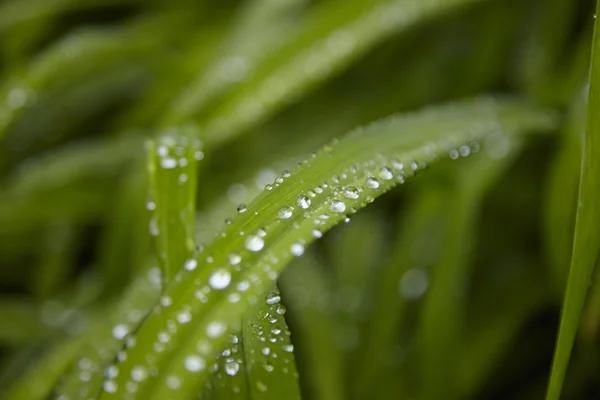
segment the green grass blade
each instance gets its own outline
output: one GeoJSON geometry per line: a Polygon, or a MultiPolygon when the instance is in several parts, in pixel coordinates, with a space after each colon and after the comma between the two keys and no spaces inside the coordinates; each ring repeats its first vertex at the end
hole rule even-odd
{"type": "Polygon", "coordinates": [[[282,275],[280,281],[285,300],[295,320],[291,322],[294,337],[296,355],[299,365],[305,373],[300,379],[308,393],[307,397],[316,400],[346,400],[344,382],[344,360],[337,341],[337,334],[340,328],[330,310],[323,306],[322,301],[324,295],[331,291],[322,271],[323,267],[310,253],[292,262],[282,275]]]}
{"type": "Polygon", "coordinates": [[[257,317],[244,319],[242,336],[250,396],[251,400],[272,400],[281,399],[300,400],[300,395],[295,360],[293,352],[294,348],[290,340],[290,332],[284,317],[286,310],[285,306],[280,303],[281,296],[278,290],[271,290],[264,298],[258,300],[258,306],[251,313],[257,317]]]}
{"type": "Polygon", "coordinates": [[[483,0],[424,0],[417,2],[409,0],[396,0],[390,1],[379,0],[372,2],[352,2],[341,10],[336,3],[325,3],[308,17],[304,29],[258,67],[252,78],[242,88],[220,102],[204,123],[207,132],[206,143],[210,145],[228,140],[242,131],[263,121],[310,90],[343,70],[385,39],[399,32],[405,31],[419,23],[455,9],[476,3],[483,0]]]}
{"type": "Polygon", "coordinates": [[[197,161],[202,159],[204,155],[201,149],[203,143],[196,137],[197,133],[194,128],[189,127],[180,131],[174,130],[172,134],[147,143],[148,172],[150,177],[151,200],[147,204],[147,208],[154,212],[150,222],[150,234],[155,237],[158,256],[163,274],[163,285],[168,285],[183,266],[185,261],[190,259],[195,250],[194,231],[195,207],[197,177],[197,161]]]}
{"type": "MultiPolygon", "coordinates": [[[[594,268],[597,264],[600,250],[600,191],[598,184],[600,180],[600,120],[596,112],[600,107],[600,35],[598,22],[596,18],[592,51],[592,59],[589,91],[587,125],[582,171],[579,192],[579,196],[570,272],[562,312],[560,326],[550,380],[547,393],[547,400],[559,400],[562,386],[581,317],[587,291],[594,268]]],[[[600,10],[600,1],[597,5],[597,15],[600,10]]]]}
{"type": "Polygon", "coordinates": [[[64,395],[68,398],[87,398],[99,392],[105,376],[110,377],[115,371],[107,368],[115,357],[122,357],[122,348],[135,346],[135,342],[128,333],[134,331],[158,297],[160,285],[160,271],[156,268],[151,268],[132,282],[121,297],[115,302],[108,302],[104,313],[93,314],[88,328],[81,336],[82,346],[70,361],[69,369],[56,389],[59,395],[64,395]]]}
{"type": "Polygon", "coordinates": [[[240,207],[239,214],[204,252],[197,254],[193,268],[180,269],[180,273],[164,293],[169,299],[167,306],[158,305],[135,334],[137,345],[125,351],[126,359],[116,364],[120,372],[101,397],[107,399],[120,397],[129,379],[132,369],[141,366],[158,371],[156,377],[140,382],[134,397],[160,399],[197,393],[209,377],[209,370],[190,367],[189,357],[202,356],[210,365],[216,353],[225,343],[226,333],[240,329],[239,319],[251,304],[265,294],[286,264],[321,234],[399,183],[403,182],[452,149],[487,137],[553,128],[555,122],[553,115],[520,102],[496,100],[485,98],[429,109],[406,116],[396,116],[357,130],[325,147],[290,173],[286,171],[248,207],[240,207]],[[170,332],[170,340],[159,353],[152,348],[159,332],[170,332]],[[199,339],[207,342],[200,352],[196,345],[199,339]],[[228,301],[232,294],[240,295],[236,302],[228,301]]]}
{"type": "Polygon", "coordinates": [[[47,399],[52,390],[59,380],[61,376],[71,363],[80,350],[84,342],[83,337],[67,338],[59,343],[53,348],[49,350],[49,354],[36,364],[31,367],[25,374],[12,384],[4,394],[3,399],[8,400],[42,400],[47,399]]]}
{"type": "Polygon", "coordinates": [[[423,398],[432,400],[441,398],[452,399],[458,398],[456,382],[451,371],[454,360],[460,357],[458,353],[464,329],[464,297],[459,294],[463,288],[465,278],[469,276],[472,264],[469,260],[475,240],[475,225],[481,205],[482,197],[513,159],[515,144],[509,142],[498,146],[509,153],[500,158],[494,155],[494,149],[489,146],[482,155],[461,166],[460,173],[452,177],[454,183],[446,186],[446,203],[444,244],[439,259],[433,267],[430,289],[427,294],[417,330],[422,369],[423,398]]]}

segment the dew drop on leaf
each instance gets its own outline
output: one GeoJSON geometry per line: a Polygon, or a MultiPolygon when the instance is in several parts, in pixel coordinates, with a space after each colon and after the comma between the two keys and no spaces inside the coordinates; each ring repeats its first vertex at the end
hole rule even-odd
{"type": "Polygon", "coordinates": [[[298,243],[292,245],[290,250],[293,255],[296,256],[301,256],[304,252],[304,247],[302,244],[298,243]]]}
{"type": "Polygon", "coordinates": [[[205,360],[201,357],[196,355],[193,355],[186,357],[184,361],[184,365],[187,370],[191,372],[197,372],[203,370],[205,367],[205,360]]]}
{"type": "Polygon", "coordinates": [[[226,326],[223,322],[217,321],[213,321],[208,324],[208,325],[206,329],[206,332],[209,337],[214,338],[221,336],[225,331],[226,330],[226,326]]]}
{"type": "Polygon", "coordinates": [[[229,263],[234,266],[239,264],[241,260],[241,256],[239,254],[235,253],[230,253],[228,257],[229,259],[229,263]]]}
{"type": "Polygon", "coordinates": [[[113,337],[118,340],[122,339],[128,334],[129,330],[128,326],[124,324],[119,324],[114,327],[112,331],[113,337]]]}
{"type": "Polygon", "coordinates": [[[333,199],[329,207],[329,210],[332,212],[337,213],[341,213],[345,211],[346,210],[346,206],[344,202],[336,199],[333,199]]]}
{"type": "Polygon", "coordinates": [[[185,262],[184,267],[186,270],[190,271],[194,270],[197,266],[197,261],[194,259],[190,259],[185,262]]]}
{"type": "Polygon", "coordinates": [[[223,268],[221,268],[214,271],[210,277],[208,281],[211,288],[219,290],[224,289],[228,286],[231,281],[231,276],[230,272],[223,268]]]}
{"type": "Polygon", "coordinates": [[[161,167],[165,169],[172,169],[176,167],[177,166],[177,162],[175,159],[168,157],[170,158],[162,158],[160,162],[161,167]]]}
{"type": "Polygon", "coordinates": [[[280,219],[288,219],[292,217],[293,213],[290,207],[283,207],[279,210],[277,218],[280,219]]]}
{"type": "Polygon", "coordinates": [[[349,186],[345,188],[343,192],[344,197],[348,198],[349,199],[357,199],[359,196],[359,190],[355,187],[349,186]]]}
{"type": "Polygon", "coordinates": [[[383,167],[379,172],[379,177],[384,180],[389,180],[393,179],[393,173],[389,168],[385,167],[383,167]]]}
{"type": "Polygon", "coordinates": [[[278,292],[272,291],[273,292],[269,292],[266,296],[266,303],[270,305],[276,304],[280,302],[281,298],[278,292]]]}
{"type": "Polygon", "coordinates": [[[225,363],[224,369],[227,375],[231,376],[235,376],[238,372],[240,367],[238,363],[234,361],[229,361],[225,363]]]}
{"type": "Polygon", "coordinates": [[[299,195],[296,202],[297,206],[301,208],[301,209],[305,209],[309,208],[311,204],[311,200],[306,196],[303,195],[299,195]]]}
{"type": "Polygon", "coordinates": [[[251,235],[246,239],[245,246],[246,248],[251,251],[256,252],[261,251],[264,246],[264,240],[259,236],[251,235]]]}
{"type": "Polygon", "coordinates": [[[379,186],[380,185],[378,180],[376,178],[370,177],[368,177],[366,182],[366,186],[371,189],[377,189],[379,186]]]}

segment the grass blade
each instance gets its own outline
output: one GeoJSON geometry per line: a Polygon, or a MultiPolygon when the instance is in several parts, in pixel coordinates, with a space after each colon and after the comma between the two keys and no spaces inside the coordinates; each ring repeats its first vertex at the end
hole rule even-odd
{"type": "Polygon", "coordinates": [[[553,115],[520,102],[491,100],[487,98],[429,109],[402,117],[396,116],[357,130],[326,147],[291,172],[286,171],[248,207],[240,207],[239,214],[204,252],[197,254],[194,268],[182,269],[165,292],[169,299],[168,306],[158,305],[135,334],[137,345],[125,351],[126,359],[116,364],[121,373],[101,396],[107,399],[121,397],[134,367],[143,366],[157,371],[157,377],[140,382],[133,398],[168,398],[174,396],[183,397],[198,392],[208,379],[209,371],[205,368],[190,368],[189,357],[201,355],[210,364],[227,339],[225,333],[240,329],[239,320],[250,305],[266,293],[285,265],[324,232],[396,185],[405,181],[450,150],[486,137],[552,128],[555,123],[553,115]],[[171,338],[159,352],[152,348],[159,332],[169,332],[171,338]],[[240,295],[236,303],[228,300],[233,293],[240,295]],[[209,344],[198,350],[197,344],[200,339],[209,344]]]}
{"type": "Polygon", "coordinates": [[[154,212],[150,224],[150,232],[156,239],[158,255],[163,273],[163,284],[168,285],[184,264],[192,255],[195,250],[194,227],[197,174],[196,162],[204,157],[201,147],[202,143],[197,137],[195,130],[190,127],[180,132],[175,132],[171,135],[161,137],[157,142],[151,141],[147,143],[148,169],[150,179],[151,199],[147,204],[147,208],[154,212]]]}
{"type": "MultiPolygon", "coordinates": [[[[570,272],[564,300],[560,325],[553,364],[547,394],[547,400],[559,400],[562,386],[581,317],[591,277],[598,260],[600,249],[600,191],[598,185],[600,178],[600,120],[596,112],[600,107],[600,36],[598,20],[596,18],[592,51],[592,57],[588,104],[587,128],[586,133],[576,221],[570,272]]],[[[596,13],[600,13],[600,1],[596,13]]]]}
{"type": "Polygon", "coordinates": [[[355,60],[359,58],[385,39],[399,32],[404,31],[417,24],[449,11],[478,2],[483,0],[423,0],[416,2],[409,0],[379,0],[372,2],[352,2],[341,10],[336,3],[325,3],[310,15],[305,23],[306,28],[259,66],[251,79],[241,88],[215,106],[215,110],[209,114],[204,125],[207,133],[206,140],[207,145],[223,142],[235,136],[244,130],[261,122],[324,81],[346,68],[355,60]]]}

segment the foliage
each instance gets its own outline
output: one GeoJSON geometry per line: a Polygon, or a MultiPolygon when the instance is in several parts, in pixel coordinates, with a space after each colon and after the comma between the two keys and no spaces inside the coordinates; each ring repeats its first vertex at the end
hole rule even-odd
{"type": "Polygon", "coordinates": [[[11,399],[337,399],[597,398],[600,393],[599,368],[600,289],[595,270],[600,250],[598,172],[600,38],[594,31],[593,2],[583,0],[406,0],[344,1],[324,0],[146,1],[3,0],[0,4],[0,286],[0,346],[0,398],[11,399]]]}

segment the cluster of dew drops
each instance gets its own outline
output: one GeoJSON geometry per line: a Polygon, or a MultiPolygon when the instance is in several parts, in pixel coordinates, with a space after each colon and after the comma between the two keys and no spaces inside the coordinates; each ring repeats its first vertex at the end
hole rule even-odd
{"type": "MultiPolygon", "coordinates": [[[[297,196],[294,204],[280,207],[275,218],[279,220],[289,220],[299,211],[305,216],[313,217],[314,226],[311,231],[313,238],[318,239],[323,236],[323,225],[328,229],[331,216],[355,212],[357,208],[373,201],[375,195],[397,183],[404,183],[406,177],[413,175],[435,158],[432,146],[427,144],[422,150],[423,160],[420,164],[413,158],[405,162],[383,157],[351,166],[342,173],[331,178],[331,183],[325,182],[297,196]],[[316,215],[308,214],[316,198],[327,190],[332,196],[325,203],[327,211],[316,215]],[[357,184],[360,170],[366,174],[362,184],[357,184]]],[[[218,360],[209,367],[204,357],[210,353],[212,348],[208,341],[200,341],[197,346],[198,354],[188,355],[183,361],[186,372],[195,373],[208,368],[222,377],[237,375],[244,358],[237,354],[239,337],[233,335],[229,347],[222,351],[218,360]]],[[[206,285],[195,292],[196,299],[206,303],[209,291],[227,289],[232,281],[231,268],[239,270],[243,260],[240,254],[232,251],[227,258],[229,266],[215,268],[209,277],[206,285]]],[[[427,289],[427,278],[420,272],[408,271],[399,284],[400,294],[408,298],[417,298],[427,289]]],[[[132,368],[129,381],[125,384],[127,393],[134,393],[138,383],[159,372],[154,368],[139,365],[132,368]]],[[[266,229],[260,228],[254,233],[245,236],[244,247],[251,252],[260,252],[265,246],[266,229]]],[[[275,323],[278,317],[285,313],[285,307],[279,303],[279,294],[270,293],[265,301],[272,309],[264,315],[275,323]]],[[[468,156],[479,151],[479,143],[472,142],[449,151],[450,159],[468,156]]],[[[118,374],[118,366],[112,365],[105,372],[104,391],[114,394],[118,389],[114,379],[118,374]]],[[[120,340],[125,339],[125,348],[132,347],[136,344],[134,338],[127,336],[130,328],[120,323],[113,328],[113,338],[120,340]]],[[[206,338],[218,338],[227,332],[227,325],[221,321],[212,321],[206,327],[206,338]]],[[[157,150],[162,168],[175,168],[183,165],[159,146],[157,150]]],[[[240,301],[242,292],[247,291],[252,283],[246,279],[236,283],[236,290],[228,294],[228,302],[235,303],[240,301]]],[[[189,310],[184,308],[176,317],[176,321],[169,321],[169,330],[176,331],[175,325],[188,323],[193,318],[189,310]]],[[[154,351],[159,353],[170,340],[170,332],[161,330],[154,345],[154,351]]],[[[291,173],[285,169],[272,183],[265,186],[265,191],[272,191],[291,177],[291,173]]],[[[276,327],[269,331],[271,338],[264,334],[264,330],[257,328],[258,340],[277,342],[281,329],[276,327]]],[[[289,252],[292,256],[301,256],[305,249],[305,240],[290,245],[289,252]]],[[[181,377],[172,375],[166,377],[165,383],[168,388],[175,390],[181,386],[181,377]]],[[[196,258],[190,258],[183,266],[184,271],[194,271],[198,265],[196,258]]],[[[263,348],[262,355],[276,358],[276,353],[268,345],[263,348]]],[[[159,300],[162,307],[168,307],[173,303],[169,296],[164,296],[159,300]]],[[[248,207],[241,203],[237,208],[237,213],[242,214],[248,212],[248,207]]],[[[294,346],[286,344],[281,348],[287,352],[292,352],[294,346]]],[[[267,390],[266,385],[259,381],[256,386],[260,390],[267,390]]],[[[262,364],[267,371],[271,368],[271,364],[263,360],[262,364]]],[[[120,351],[118,359],[122,362],[127,355],[120,351]]],[[[273,272],[266,275],[274,280],[278,275],[273,272]]],[[[196,159],[203,159],[203,153],[196,152],[196,159]]],[[[215,260],[207,255],[206,262],[210,264],[215,260]]],[[[204,249],[199,245],[198,253],[204,249]]],[[[156,208],[149,205],[150,210],[156,208]]],[[[226,219],[226,224],[232,223],[226,219]]]]}

